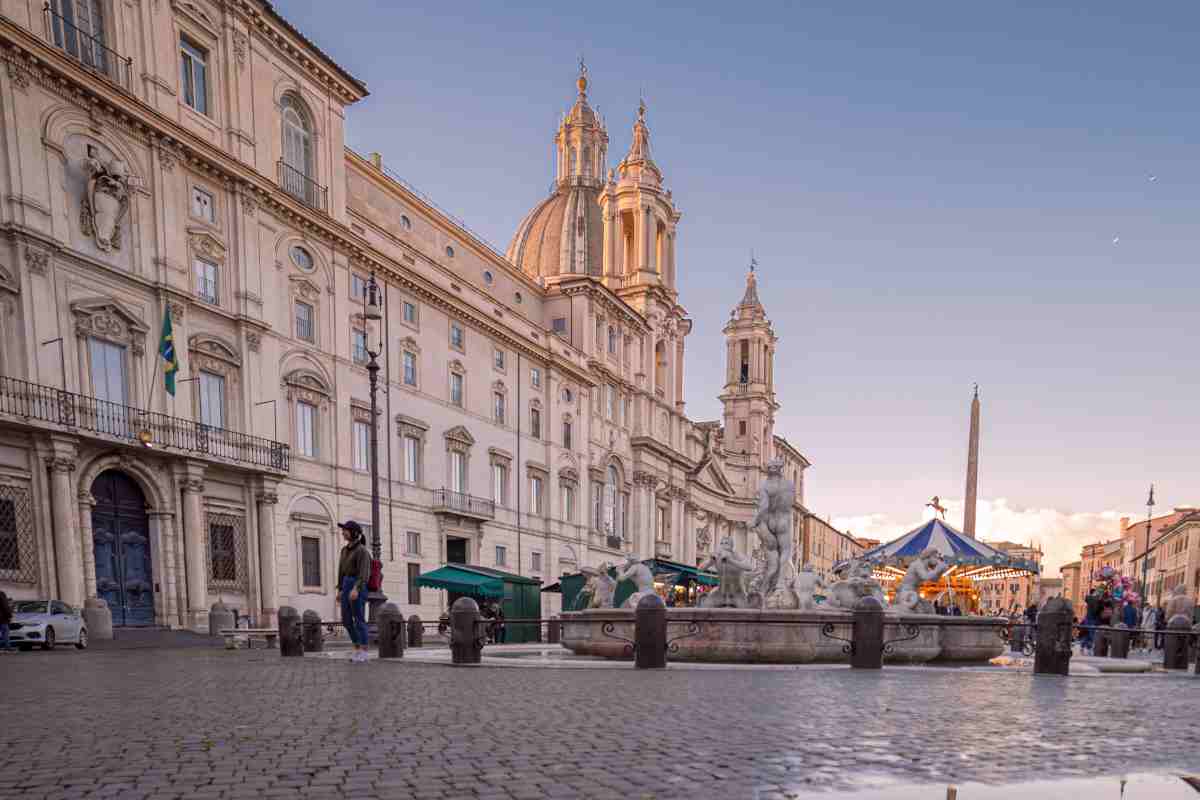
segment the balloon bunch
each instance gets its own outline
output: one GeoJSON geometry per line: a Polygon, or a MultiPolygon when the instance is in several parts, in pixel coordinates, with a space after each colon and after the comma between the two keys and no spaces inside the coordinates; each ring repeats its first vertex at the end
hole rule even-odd
{"type": "Polygon", "coordinates": [[[1133,581],[1128,577],[1120,574],[1110,566],[1105,566],[1095,572],[1093,576],[1093,582],[1102,592],[1106,596],[1118,601],[1129,601],[1136,604],[1140,602],[1140,597],[1137,592],[1133,581]]]}

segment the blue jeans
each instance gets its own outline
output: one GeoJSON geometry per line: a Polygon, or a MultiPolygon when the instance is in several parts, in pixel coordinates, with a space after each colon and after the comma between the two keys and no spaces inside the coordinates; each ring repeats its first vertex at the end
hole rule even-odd
{"type": "Polygon", "coordinates": [[[9,624],[5,623],[6,624],[0,624],[0,650],[6,650],[10,649],[9,630],[9,624]]]}
{"type": "Polygon", "coordinates": [[[354,645],[366,646],[368,642],[368,631],[365,618],[366,598],[366,589],[360,591],[356,600],[350,601],[350,594],[356,584],[356,580],[351,577],[345,577],[340,589],[342,622],[354,645]]]}

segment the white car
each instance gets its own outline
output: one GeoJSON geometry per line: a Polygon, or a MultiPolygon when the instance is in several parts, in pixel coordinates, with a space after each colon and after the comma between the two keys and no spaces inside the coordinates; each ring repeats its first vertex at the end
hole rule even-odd
{"type": "Polygon", "coordinates": [[[59,601],[45,600],[14,601],[12,622],[10,626],[10,643],[25,652],[36,646],[48,651],[58,644],[73,644],[79,649],[87,648],[87,632],[79,611],[59,601]]]}

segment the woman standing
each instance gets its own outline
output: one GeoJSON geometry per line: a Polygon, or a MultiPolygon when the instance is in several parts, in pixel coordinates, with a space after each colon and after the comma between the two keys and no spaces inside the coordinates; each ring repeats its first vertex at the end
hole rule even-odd
{"type": "Polygon", "coordinates": [[[365,545],[365,536],[359,523],[352,521],[338,524],[346,543],[341,552],[337,579],[338,591],[337,598],[340,606],[343,624],[354,646],[352,662],[365,663],[368,659],[368,631],[365,618],[367,587],[371,569],[371,557],[365,545]]]}

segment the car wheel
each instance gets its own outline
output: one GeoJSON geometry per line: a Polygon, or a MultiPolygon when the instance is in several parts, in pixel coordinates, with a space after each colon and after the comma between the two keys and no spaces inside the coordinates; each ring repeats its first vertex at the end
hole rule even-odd
{"type": "Polygon", "coordinates": [[[47,627],[46,632],[45,639],[42,645],[42,649],[48,651],[53,649],[55,645],[55,634],[53,628],[47,627]]]}
{"type": "Polygon", "coordinates": [[[78,638],[75,646],[77,649],[82,650],[86,649],[88,645],[87,634],[86,629],[81,628],[79,632],[78,638]]]}

